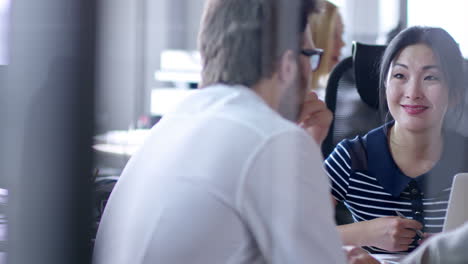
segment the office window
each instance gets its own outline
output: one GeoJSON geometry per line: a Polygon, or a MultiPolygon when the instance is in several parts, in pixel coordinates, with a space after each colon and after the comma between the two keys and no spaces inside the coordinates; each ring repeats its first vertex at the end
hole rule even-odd
{"type": "Polygon", "coordinates": [[[450,0],[441,1],[435,0],[408,0],[408,26],[418,25],[422,25],[442,27],[449,32],[460,45],[463,54],[465,58],[468,58],[468,33],[466,25],[468,24],[468,17],[465,12],[468,10],[468,1],[450,0]]]}
{"type": "Polygon", "coordinates": [[[9,18],[10,0],[0,0],[0,65],[4,65],[8,64],[8,46],[9,22],[9,18]]]}
{"type": "Polygon", "coordinates": [[[189,93],[190,88],[196,88],[200,80],[201,64],[199,52],[197,50],[197,38],[201,16],[205,0],[165,0],[163,1],[146,1],[145,30],[144,40],[145,44],[145,98],[150,107],[146,109],[152,115],[162,115],[189,93]]]}

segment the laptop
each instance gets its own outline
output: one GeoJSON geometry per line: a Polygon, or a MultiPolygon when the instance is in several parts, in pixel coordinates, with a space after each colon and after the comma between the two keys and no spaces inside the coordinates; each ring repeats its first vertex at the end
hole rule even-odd
{"type": "Polygon", "coordinates": [[[468,173],[460,173],[455,176],[452,185],[447,211],[445,222],[443,228],[443,232],[451,231],[464,224],[468,219],[468,173]]]}

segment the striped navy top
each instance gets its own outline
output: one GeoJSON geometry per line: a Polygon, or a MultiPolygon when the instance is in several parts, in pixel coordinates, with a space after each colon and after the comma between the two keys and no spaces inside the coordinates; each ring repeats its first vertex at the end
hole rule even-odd
{"type": "MultiPolygon", "coordinates": [[[[370,220],[381,217],[397,215],[395,211],[399,211],[408,218],[417,220],[423,224],[423,232],[434,233],[440,232],[443,226],[453,177],[456,173],[468,171],[467,162],[465,138],[451,134],[444,141],[444,148],[441,158],[430,171],[415,178],[408,177],[396,166],[389,149],[386,131],[394,124],[392,122],[369,132],[363,137],[359,136],[351,140],[342,140],[325,161],[325,168],[330,179],[332,194],[336,200],[343,202],[350,211],[355,222],[370,220]]],[[[388,251],[374,247],[365,247],[372,253],[389,253],[388,251]]],[[[415,241],[410,247],[409,251],[412,251],[416,245],[415,241]]]]}

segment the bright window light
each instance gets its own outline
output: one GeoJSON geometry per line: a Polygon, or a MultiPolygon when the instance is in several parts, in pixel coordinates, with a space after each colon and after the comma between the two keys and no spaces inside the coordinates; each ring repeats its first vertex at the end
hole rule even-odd
{"type": "Polygon", "coordinates": [[[466,10],[468,10],[468,1],[450,0],[446,0],[442,1],[438,0],[408,0],[408,26],[421,25],[440,27],[444,29],[451,34],[454,39],[459,43],[462,52],[465,58],[468,58],[468,31],[467,27],[468,23],[468,17],[466,14],[466,10]]]}

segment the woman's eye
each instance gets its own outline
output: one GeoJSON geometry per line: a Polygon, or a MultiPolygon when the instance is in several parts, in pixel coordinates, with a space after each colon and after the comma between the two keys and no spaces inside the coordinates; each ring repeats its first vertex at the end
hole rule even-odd
{"type": "Polygon", "coordinates": [[[399,79],[403,79],[404,77],[404,75],[400,73],[397,73],[393,75],[394,78],[399,79]]]}
{"type": "Polygon", "coordinates": [[[427,76],[423,79],[426,80],[432,81],[435,80],[439,80],[440,78],[436,76],[430,75],[428,76],[427,76]]]}

